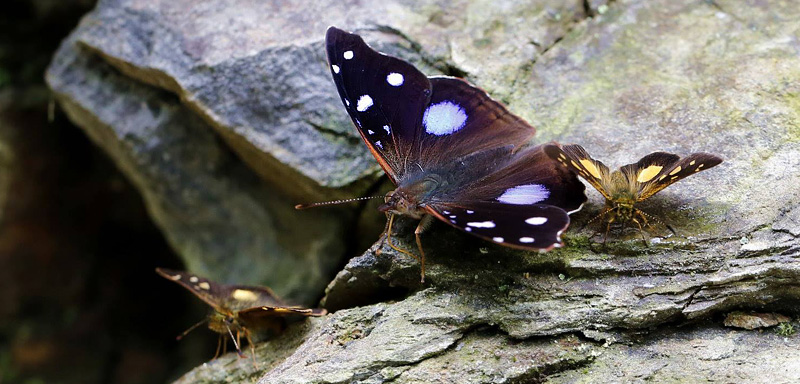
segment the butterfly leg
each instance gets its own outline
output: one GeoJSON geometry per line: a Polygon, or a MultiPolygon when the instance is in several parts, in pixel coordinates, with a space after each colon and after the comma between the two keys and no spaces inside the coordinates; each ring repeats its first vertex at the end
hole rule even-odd
{"type": "Polygon", "coordinates": [[[375,253],[379,256],[382,252],[383,245],[387,241],[387,237],[390,241],[391,233],[391,229],[394,217],[394,215],[388,212],[386,212],[387,221],[383,232],[381,236],[380,242],[375,253]]]}
{"type": "Polygon", "coordinates": [[[420,254],[419,260],[421,265],[421,283],[424,283],[425,273],[425,254],[422,245],[420,235],[424,231],[429,227],[433,220],[433,217],[429,215],[425,215],[421,220],[415,230],[415,238],[420,254]]]}
{"type": "Polygon", "coordinates": [[[401,249],[394,245],[391,239],[391,229],[395,215],[391,215],[388,223],[387,228],[385,231],[386,235],[386,241],[392,249],[396,251],[411,257],[418,261],[420,260],[417,256],[410,252],[406,250],[401,249]]]}
{"type": "MultiPolygon", "coordinates": [[[[646,237],[644,235],[644,231],[642,225],[637,219],[635,216],[634,218],[630,219],[635,223],[636,223],[639,229],[639,232],[646,248],[648,245],[646,237]]],[[[645,221],[645,226],[647,225],[646,218],[645,221]]]]}
{"type": "Polygon", "coordinates": [[[615,217],[612,217],[607,223],[607,227],[604,235],[602,244],[605,246],[609,231],[610,231],[611,226],[615,221],[615,217]]]}
{"type": "MultiPolygon", "coordinates": [[[[227,340],[227,338],[226,340],[223,334],[219,334],[218,341],[218,343],[215,354],[212,360],[215,359],[220,356],[221,348],[224,342],[225,344],[227,340]]],[[[224,347],[222,350],[224,351],[224,347]]]]}
{"type": "Polygon", "coordinates": [[[255,369],[258,369],[258,366],[255,353],[255,345],[252,339],[249,331],[245,328],[243,331],[250,347],[252,360],[253,360],[253,364],[255,369]]]}

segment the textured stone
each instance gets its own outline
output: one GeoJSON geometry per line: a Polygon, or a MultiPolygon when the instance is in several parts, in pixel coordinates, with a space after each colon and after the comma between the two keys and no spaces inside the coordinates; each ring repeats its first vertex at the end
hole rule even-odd
{"type": "Polygon", "coordinates": [[[314,216],[297,214],[287,196],[258,178],[236,158],[216,136],[206,123],[167,92],[144,85],[123,76],[96,56],[77,46],[73,40],[67,40],[57,54],[47,73],[47,80],[65,112],[95,143],[106,151],[123,172],[141,192],[150,214],[191,270],[219,281],[269,285],[280,295],[292,301],[311,304],[318,296],[337,263],[344,247],[342,222],[347,222],[347,215],[338,217],[331,211],[320,211],[314,216]]]}
{"type": "MultiPolygon", "coordinates": [[[[185,382],[217,382],[261,375],[261,382],[317,382],[520,381],[589,382],[702,379],[735,363],[736,367],[713,381],[751,381],[767,376],[781,382],[796,380],[796,356],[797,339],[739,332],[696,323],[741,308],[800,314],[800,244],[795,226],[800,198],[800,71],[798,9],[792,2],[601,1],[579,2],[383,2],[374,6],[347,2],[324,6],[288,3],[265,12],[268,6],[244,1],[239,9],[224,1],[207,3],[190,12],[174,11],[184,3],[121,1],[106,1],[84,23],[74,39],[127,76],[178,95],[191,118],[198,114],[262,179],[291,196],[329,196],[362,191],[360,180],[369,185],[374,167],[338,102],[324,64],[322,41],[325,26],[332,24],[361,32],[370,44],[414,62],[428,73],[462,74],[538,127],[535,143],[555,140],[579,143],[612,168],[629,163],[658,149],[683,154],[702,150],[722,155],[726,162],[668,188],[640,207],[676,228],[676,237],[655,226],[645,247],[636,231],[614,232],[605,246],[593,236],[593,228],[579,229],[600,211],[603,201],[595,191],[566,236],[566,247],[544,254],[514,251],[471,237],[436,222],[423,236],[428,271],[424,287],[419,284],[419,263],[387,246],[373,248],[349,262],[328,287],[324,301],[333,314],[258,348],[263,371],[237,376],[241,369],[216,362],[186,375],[185,382]],[[322,142],[323,131],[343,139],[324,154],[301,152],[322,142]],[[513,356],[533,356],[503,372],[500,363],[513,356]],[[312,102],[296,95],[305,92],[321,92],[312,102]],[[345,161],[331,165],[329,160],[346,151],[345,161]],[[288,137],[281,116],[288,116],[292,130],[288,137]],[[310,123],[296,117],[310,114],[310,123]],[[774,352],[782,358],[767,361],[774,352]]],[[[398,220],[393,239],[399,247],[414,250],[413,221],[398,220]]]]}
{"type": "Polygon", "coordinates": [[[735,327],[750,330],[775,326],[781,323],[786,323],[791,321],[790,317],[775,313],[747,313],[739,311],[728,313],[726,316],[723,324],[728,327],[735,327]]]}

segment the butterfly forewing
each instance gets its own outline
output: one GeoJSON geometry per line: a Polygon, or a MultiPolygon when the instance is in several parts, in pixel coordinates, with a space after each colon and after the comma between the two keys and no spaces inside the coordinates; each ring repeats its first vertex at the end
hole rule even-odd
{"type": "Polygon", "coordinates": [[[518,205],[499,203],[486,202],[472,204],[468,206],[460,206],[441,204],[431,207],[431,213],[453,226],[471,234],[502,245],[531,250],[548,250],[561,244],[560,235],[567,227],[569,223],[569,216],[564,210],[553,206],[535,204],[531,205],[518,205]]]}
{"type": "Polygon", "coordinates": [[[509,145],[515,147],[524,143],[534,135],[535,129],[520,118],[512,114],[501,104],[493,100],[482,90],[460,79],[445,77],[430,77],[433,91],[429,104],[423,112],[418,140],[412,160],[418,163],[424,168],[434,167],[472,153],[509,145]]]}
{"type": "Polygon", "coordinates": [[[187,272],[156,268],[157,273],[170,280],[174,281],[193,293],[219,312],[238,311],[242,309],[265,305],[278,306],[283,304],[268,287],[232,285],[221,284],[187,272]]]}
{"type": "Polygon", "coordinates": [[[644,157],[636,163],[623,166],[619,170],[631,181],[635,181],[639,201],[646,199],[670,185],[690,175],[717,165],[723,161],[717,156],[706,153],[694,153],[682,159],[678,156],[670,153],[660,152],[655,152],[644,157]]]}
{"type": "Polygon", "coordinates": [[[343,31],[334,27],[329,27],[326,37],[326,47],[331,73],[343,103],[363,139],[386,173],[395,182],[398,178],[398,174],[403,172],[413,143],[415,142],[423,111],[430,98],[431,92],[431,84],[427,77],[410,64],[402,60],[382,54],[370,48],[360,36],[343,31]]]}
{"type": "Polygon", "coordinates": [[[551,158],[558,161],[564,166],[570,169],[585,179],[607,199],[611,198],[608,193],[608,183],[610,183],[610,171],[608,167],[601,162],[592,158],[585,150],[584,148],[578,145],[567,145],[559,146],[555,144],[547,144],[543,146],[545,152],[551,158]]]}
{"type": "Polygon", "coordinates": [[[535,129],[492,99],[482,90],[459,79],[441,76],[428,78],[407,62],[380,53],[368,47],[359,36],[331,27],[328,31],[326,42],[331,72],[342,100],[359,132],[387,173],[396,182],[408,171],[425,170],[471,153],[508,145],[516,146],[522,144],[535,133],[535,129]]]}

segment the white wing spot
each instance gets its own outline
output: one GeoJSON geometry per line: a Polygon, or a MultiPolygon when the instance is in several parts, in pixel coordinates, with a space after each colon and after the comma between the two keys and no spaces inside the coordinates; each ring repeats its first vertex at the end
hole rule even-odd
{"type": "Polygon", "coordinates": [[[500,243],[504,242],[504,238],[502,237],[494,237],[492,240],[498,243],[500,243]]]}
{"type": "Polygon", "coordinates": [[[493,228],[497,225],[492,221],[484,221],[482,222],[468,222],[467,225],[468,226],[479,228],[493,228]]]}
{"type": "Polygon", "coordinates": [[[540,225],[544,224],[549,220],[545,217],[532,217],[525,220],[526,223],[532,225],[540,225]]]}
{"type": "Polygon", "coordinates": [[[448,215],[452,212],[445,210],[441,211],[445,214],[449,214],[448,215]]]}
{"type": "Polygon", "coordinates": [[[425,111],[423,117],[423,123],[427,133],[439,136],[451,134],[459,130],[465,126],[467,118],[467,114],[463,108],[457,104],[447,101],[443,101],[429,106],[425,111]]]}
{"type": "Polygon", "coordinates": [[[390,127],[388,125],[384,125],[383,128],[387,133],[388,134],[390,134],[391,130],[390,132],[390,127]]]}
{"type": "Polygon", "coordinates": [[[530,237],[522,237],[518,240],[522,243],[532,243],[536,240],[534,238],[530,237]]]}
{"type": "Polygon", "coordinates": [[[368,95],[363,95],[358,99],[357,104],[357,111],[362,112],[366,111],[367,109],[373,105],[373,101],[371,97],[368,95]]]}
{"type": "Polygon", "coordinates": [[[505,191],[501,196],[497,198],[498,201],[509,204],[524,205],[534,204],[546,200],[549,196],[549,192],[547,188],[539,184],[528,184],[510,188],[505,191]]]}
{"type": "Polygon", "coordinates": [[[468,214],[472,214],[475,212],[472,210],[466,210],[466,213],[468,214]]]}
{"type": "Polygon", "coordinates": [[[204,281],[204,282],[199,283],[198,286],[201,289],[205,290],[209,290],[210,289],[210,285],[209,283],[204,281]]]}
{"type": "Polygon", "coordinates": [[[335,65],[331,65],[331,67],[334,73],[338,74],[340,71],[340,70],[339,66],[335,65]]]}
{"type": "Polygon", "coordinates": [[[466,226],[465,231],[470,232],[472,231],[472,228],[468,227],[467,228],[466,226]]]}
{"type": "Polygon", "coordinates": [[[389,84],[393,86],[397,87],[403,84],[404,82],[404,76],[399,73],[393,72],[388,75],[386,79],[389,84]]]}
{"type": "Polygon", "coordinates": [[[368,130],[368,132],[370,135],[374,134],[374,131],[370,130],[368,130]]]}
{"type": "Polygon", "coordinates": [[[452,219],[454,219],[458,216],[454,215],[450,215],[448,216],[452,219]]]}
{"type": "Polygon", "coordinates": [[[347,107],[348,106],[349,108],[350,104],[350,101],[347,99],[344,100],[347,107]]]}
{"type": "Polygon", "coordinates": [[[383,148],[382,144],[380,140],[379,140],[375,142],[376,146],[380,148],[380,149],[384,149],[383,148]]]}
{"type": "Polygon", "coordinates": [[[195,276],[191,276],[189,280],[192,283],[197,283],[199,280],[199,278],[195,276]]]}
{"type": "Polygon", "coordinates": [[[346,50],[343,54],[344,59],[349,60],[353,58],[354,56],[354,55],[353,51],[349,50],[347,52],[346,50]]]}

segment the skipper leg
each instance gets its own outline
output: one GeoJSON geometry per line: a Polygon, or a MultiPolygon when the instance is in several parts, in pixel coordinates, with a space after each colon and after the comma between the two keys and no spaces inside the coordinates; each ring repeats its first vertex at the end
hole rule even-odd
{"type": "MultiPolygon", "coordinates": [[[[635,223],[636,223],[639,229],[640,235],[642,238],[643,242],[646,248],[648,245],[647,240],[644,234],[643,228],[641,223],[638,221],[636,217],[635,217],[631,220],[635,223]]],[[[645,221],[645,226],[646,224],[646,219],[645,221]]]]}
{"type": "Polygon", "coordinates": [[[258,365],[256,360],[255,349],[255,345],[250,335],[250,333],[248,329],[244,328],[243,331],[248,342],[250,347],[254,368],[258,369],[258,365]]]}

